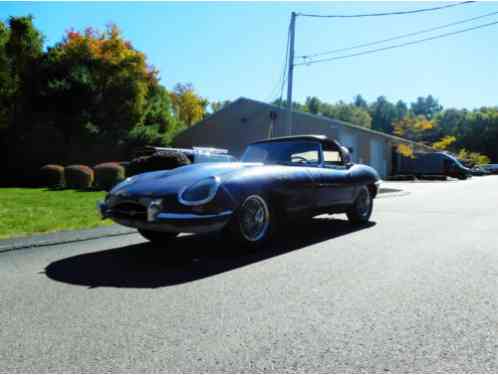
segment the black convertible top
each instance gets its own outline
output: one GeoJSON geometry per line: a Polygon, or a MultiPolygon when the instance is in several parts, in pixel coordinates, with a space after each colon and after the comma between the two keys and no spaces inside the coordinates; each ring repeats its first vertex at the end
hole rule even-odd
{"type": "Polygon", "coordinates": [[[299,135],[280,137],[265,139],[250,143],[251,144],[270,143],[274,142],[291,141],[312,141],[319,142],[323,144],[326,144],[337,147],[340,147],[340,144],[334,140],[327,137],[323,135],[315,135],[309,134],[311,135],[299,135]]]}

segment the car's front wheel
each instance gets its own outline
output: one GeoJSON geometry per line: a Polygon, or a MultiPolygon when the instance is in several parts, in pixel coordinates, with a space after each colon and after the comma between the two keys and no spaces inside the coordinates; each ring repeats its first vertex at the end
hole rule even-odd
{"type": "Polygon", "coordinates": [[[234,218],[227,228],[227,234],[234,240],[245,247],[252,248],[258,248],[269,240],[275,231],[277,218],[266,199],[259,195],[251,195],[245,199],[235,214],[234,218]]]}
{"type": "Polygon", "coordinates": [[[362,186],[360,190],[358,195],[353,205],[347,212],[347,216],[350,222],[356,224],[363,224],[368,222],[372,213],[373,207],[373,200],[369,190],[366,186],[362,186]]]}
{"type": "Polygon", "coordinates": [[[177,233],[171,233],[155,231],[140,229],[138,229],[138,232],[146,239],[155,244],[164,244],[173,239],[179,234],[177,233]]]}

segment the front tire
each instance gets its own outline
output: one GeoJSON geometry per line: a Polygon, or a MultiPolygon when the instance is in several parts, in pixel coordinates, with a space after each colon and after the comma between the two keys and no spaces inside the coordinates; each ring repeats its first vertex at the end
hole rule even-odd
{"type": "Polygon", "coordinates": [[[348,210],[346,214],[350,222],[354,224],[364,224],[368,222],[372,213],[373,207],[373,200],[369,190],[366,186],[362,186],[360,191],[352,207],[348,210]]]}
{"type": "Polygon", "coordinates": [[[171,233],[155,231],[140,229],[138,229],[138,232],[146,239],[155,244],[164,244],[173,239],[179,234],[177,233],[171,233]]]}
{"type": "Polygon", "coordinates": [[[251,195],[245,199],[236,212],[234,218],[227,228],[226,234],[233,240],[244,247],[251,249],[255,249],[260,247],[272,237],[276,228],[277,218],[274,211],[266,200],[261,195],[251,195]]]}

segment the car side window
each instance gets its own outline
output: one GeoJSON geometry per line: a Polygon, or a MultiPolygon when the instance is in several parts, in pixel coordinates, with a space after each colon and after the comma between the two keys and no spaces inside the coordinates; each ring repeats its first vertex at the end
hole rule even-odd
{"type": "Polygon", "coordinates": [[[319,155],[318,150],[312,150],[303,152],[296,153],[292,153],[290,156],[291,162],[299,163],[314,164],[318,164],[319,162],[319,155]]]}
{"type": "Polygon", "coordinates": [[[344,166],[344,160],[343,160],[341,152],[337,149],[333,149],[330,147],[328,147],[323,150],[323,154],[324,166],[329,167],[333,167],[344,166]]]}

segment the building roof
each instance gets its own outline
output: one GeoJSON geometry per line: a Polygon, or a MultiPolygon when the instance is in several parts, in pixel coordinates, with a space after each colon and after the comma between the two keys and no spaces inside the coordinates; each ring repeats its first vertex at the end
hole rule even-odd
{"type": "MultiPolygon", "coordinates": [[[[333,118],[327,117],[322,115],[299,111],[292,110],[292,112],[297,114],[306,116],[328,122],[332,124],[337,124],[357,130],[368,133],[373,134],[391,139],[400,142],[405,143],[416,144],[422,147],[427,148],[431,148],[420,143],[400,137],[396,136],[386,133],[374,130],[347,122],[333,118]]],[[[285,107],[281,107],[271,104],[243,97],[240,97],[228,105],[231,106],[244,101],[251,102],[257,104],[261,106],[265,106],[279,111],[285,111],[288,109],[285,107]]]]}
{"type": "Polygon", "coordinates": [[[297,141],[313,141],[328,144],[335,146],[338,146],[335,141],[323,135],[313,135],[296,135],[292,136],[278,137],[256,141],[251,143],[252,144],[267,143],[274,142],[297,141]]]}

